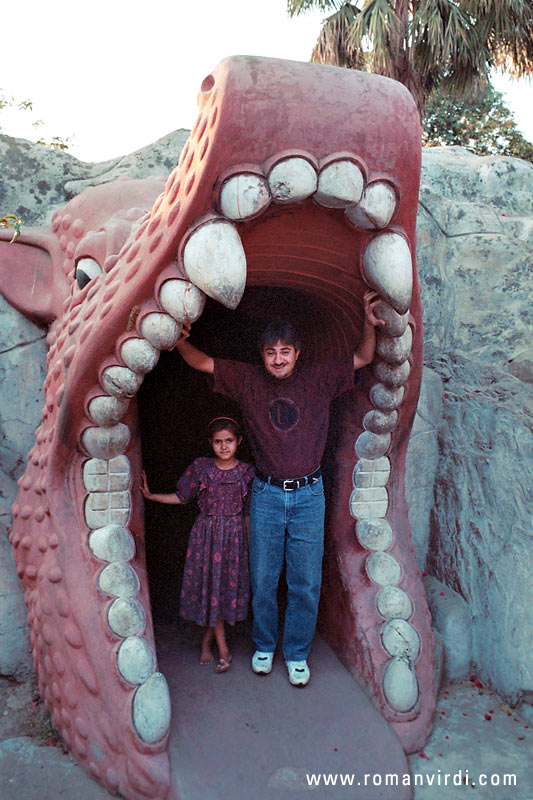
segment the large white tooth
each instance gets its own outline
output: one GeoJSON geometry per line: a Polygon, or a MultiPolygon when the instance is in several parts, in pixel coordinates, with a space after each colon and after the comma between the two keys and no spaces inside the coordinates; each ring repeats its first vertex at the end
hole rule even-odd
{"type": "Polygon", "coordinates": [[[376,305],[374,312],[377,317],[385,321],[385,325],[378,328],[378,330],[382,330],[392,336],[401,336],[407,327],[409,319],[409,310],[403,314],[399,314],[387,303],[381,302],[376,305]]]}
{"type": "Polygon", "coordinates": [[[376,600],[378,610],[381,615],[387,619],[398,618],[407,619],[413,614],[413,607],[412,602],[406,593],[400,587],[388,585],[382,588],[378,594],[376,600]]]}
{"type": "Polygon", "coordinates": [[[111,459],[123,454],[127,448],[130,440],[130,432],[128,426],[122,423],[109,427],[90,427],[85,429],[82,435],[82,442],[86,450],[92,457],[107,460],[111,459]]]}
{"type": "Polygon", "coordinates": [[[231,309],[236,309],[244,291],[246,280],[246,256],[238,233],[232,224],[224,220],[212,220],[196,229],[186,243],[183,255],[184,268],[191,281],[209,296],[231,309]]]}
{"type": "Polygon", "coordinates": [[[271,198],[267,182],[263,177],[252,173],[242,173],[231,177],[223,185],[220,195],[220,205],[222,213],[231,220],[243,220],[255,216],[268,206],[271,198]]]}
{"type": "Polygon", "coordinates": [[[287,204],[301,201],[314,194],[317,188],[317,175],[315,169],[306,159],[299,157],[290,157],[277,163],[269,173],[268,180],[273,200],[279,204],[287,204]]]}
{"type": "Polygon", "coordinates": [[[390,446],[391,438],[391,434],[375,434],[368,431],[365,431],[358,436],[355,445],[355,451],[360,459],[377,459],[385,455],[390,446]]]}
{"type": "Polygon", "coordinates": [[[407,360],[411,350],[412,340],[412,330],[409,325],[400,337],[393,337],[385,333],[379,333],[377,337],[376,350],[379,356],[387,363],[393,366],[398,366],[407,360]]]}
{"type": "Polygon", "coordinates": [[[108,622],[111,630],[119,636],[124,638],[130,636],[142,634],[146,624],[146,616],[142,605],[137,599],[130,597],[119,597],[111,605],[108,612],[108,622]]]}
{"type": "Polygon", "coordinates": [[[164,737],[169,727],[171,710],[170,697],[167,683],[162,673],[154,673],[137,691],[134,698],[132,712],[134,726],[140,738],[148,744],[154,744],[164,737]]]}
{"type": "Polygon", "coordinates": [[[383,586],[389,584],[395,584],[401,579],[401,567],[394,557],[387,553],[380,551],[374,551],[366,560],[365,566],[368,576],[377,583],[383,586]]]}
{"type": "Polygon", "coordinates": [[[377,409],[388,412],[399,408],[403,400],[405,390],[403,386],[395,389],[389,390],[383,384],[379,383],[373,386],[370,391],[370,398],[373,404],[377,409]]]}
{"type": "Polygon", "coordinates": [[[386,700],[397,712],[406,712],[412,709],[415,705],[418,699],[418,684],[415,672],[403,658],[393,658],[388,663],[385,670],[383,681],[383,687],[386,700]]]}
{"type": "Polygon", "coordinates": [[[83,469],[83,481],[85,488],[88,492],[119,492],[128,490],[130,483],[130,467],[129,460],[123,455],[109,461],[98,459],[91,459],[85,462],[83,469]]]}
{"type": "Polygon", "coordinates": [[[420,652],[420,639],[417,632],[409,623],[402,619],[393,619],[386,623],[383,629],[382,636],[383,645],[389,654],[394,657],[404,657],[413,664],[420,652]]]}
{"type": "Polygon", "coordinates": [[[319,174],[317,191],[314,198],[320,205],[330,208],[344,208],[360,201],[363,192],[364,176],[356,164],[348,160],[341,160],[328,165],[319,174]]]}
{"type": "Polygon", "coordinates": [[[407,240],[399,233],[387,232],[374,237],[367,246],[363,258],[363,270],[368,283],[400,314],[404,314],[409,308],[411,299],[413,282],[413,271],[411,254],[407,240]]]}
{"type": "Polygon", "coordinates": [[[373,460],[365,459],[360,459],[355,466],[353,473],[353,485],[357,488],[385,487],[387,483],[390,475],[390,462],[388,458],[384,457],[373,460]]]}
{"type": "Polygon", "coordinates": [[[117,666],[120,673],[125,680],[132,684],[144,684],[154,671],[156,666],[155,655],[145,640],[136,636],[132,636],[125,639],[120,646],[117,656],[117,666]]]}
{"type": "Polygon", "coordinates": [[[112,366],[105,369],[102,375],[101,382],[103,389],[111,395],[120,399],[130,399],[135,396],[144,378],[127,367],[117,366],[112,366]]]}
{"type": "Polygon", "coordinates": [[[349,500],[351,516],[356,519],[378,518],[382,518],[386,515],[388,508],[388,497],[386,489],[381,486],[376,488],[356,488],[353,490],[349,500]]]}
{"type": "Polygon", "coordinates": [[[374,375],[384,384],[388,387],[393,389],[397,389],[405,384],[409,378],[411,366],[408,360],[397,366],[391,366],[383,362],[377,362],[374,368],[374,375]]]}
{"type": "Polygon", "coordinates": [[[107,562],[122,561],[129,561],[135,556],[135,542],[131,533],[125,528],[116,524],[112,524],[92,531],[88,541],[90,550],[96,558],[107,562]]]}
{"type": "Polygon", "coordinates": [[[366,413],[363,419],[363,427],[367,430],[373,433],[378,434],[390,433],[396,426],[398,419],[398,412],[394,411],[387,413],[376,410],[372,410],[366,413]]]}
{"type": "Polygon", "coordinates": [[[153,312],[148,314],[142,319],[140,328],[142,336],[154,347],[160,350],[168,350],[174,347],[181,333],[181,326],[172,317],[165,313],[153,312]]]}
{"type": "Polygon", "coordinates": [[[121,561],[111,563],[103,569],[98,578],[98,584],[101,591],[112,596],[118,597],[129,598],[133,597],[138,593],[140,586],[140,582],[136,573],[129,564],[121,561]]]}
{"type": "Polygon", "coordinates": [[[143,375],[147,374],[153,370],[159,358],[159,350],[143,338],[129,338],[121,346],[120,351],[120,355],[125,364],[134,372],[143,375]]]}
{"type": "Polygon", "coordinates": [[[88,407],[88,411],[91,418],[97,425],[105,427],[115,426],[123,418],[127,411],[129,406],[129,400],[108,396],[97,396],[90,401],[88,407]]]}
{"type": "Polygon", "coordinates": [[[200,289],[189,281],[175,279],[171,279],[164,282],[161,287],[159,295],[160,304],[170,315],[180,323],[193,323],[201,316],[206,302],[206,296],[200,289]]]}
{"type": "Polygon", "coordinates": [[[110,524],[116,524],[124,526],[128,524],[130,517],[130,496],[129,492],[95,492],[88,495],[86,499],[84,512],[87,526],[91,529],[95,529],[106,526],[110,524]]]}
{"type": "Polygon", "coordinates": [[[364,548],[375,551],[383,551],[388,549],[393,543],[393,531],[388,521],[382,518],[368,518],[358,520],[356,527],[356,533],[358,541],[364,548]]]}
{"type": "Polygon", "coordinates": [[[390,183],[383,181],[377,181],[367,185],[363,193],[360,203],[356,206],[351,207],[346,210],[346,216],[355,227],[365,229],[381,229],[388,225],[396,208],[396,195],[394,189],[390,183]]]}

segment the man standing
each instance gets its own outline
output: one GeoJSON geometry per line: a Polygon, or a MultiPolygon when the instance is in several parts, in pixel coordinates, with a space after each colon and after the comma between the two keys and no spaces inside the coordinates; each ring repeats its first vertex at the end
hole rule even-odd
{"type": "Polygon", "coordinates": [[[311,678],[307,658],[315,632],[322,573],[325,504],[320,465],[327,439],[330,401],[354,386],[354,371],[370,363],[375,353],[375,326],[385,324],[373,314],[380,297],[368,290],[364,297],[365,318],[361,341],[355,353],[340,360],[306,365],[298,364],[301,346],[296,332],[290,322],[270,323],[259,340],[264,367],[209,357],[188,342],[190,326],[186,326],[177,348],[188,365],[214,376],[214,391],[232,398],[240,404],[257,468],[253,483],[250,513],[250,566],[254,619],[252,635],[256,650],[252,659],[252,669],[258,674],[269,674],[278,638],[277,588],[282,570],[286,565],[287,601],[283,638],[283,651],[291,684],[304,687],[311,678]]]}

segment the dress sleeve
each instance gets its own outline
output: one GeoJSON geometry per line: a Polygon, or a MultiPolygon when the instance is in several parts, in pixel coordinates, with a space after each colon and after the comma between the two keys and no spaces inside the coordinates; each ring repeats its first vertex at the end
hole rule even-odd
{"type": "Polygon", "coordinates": [[[176,486],[176,494],[180,501],[185,504],[189,502],[197,496],[200,486],[200,476],[197,461],[194,461],[186,470],[179,479],[176,486]]]}

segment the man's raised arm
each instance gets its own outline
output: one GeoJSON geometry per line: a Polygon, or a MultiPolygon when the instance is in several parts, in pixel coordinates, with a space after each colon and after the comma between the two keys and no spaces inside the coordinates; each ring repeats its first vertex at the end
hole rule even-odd
{"type": "Polygon", "coordinates": [[[380,298],[377,292],[367,290],[364,295],[364,306],[365,316],[361,340],[354,354],[354,369],[356,370],[369,364],[374,358],[376,343],[376,326],[381,326],[385,324],[385,321],[380,319],[375,316],[374,311],[375,306],[380,302],[380,298]]]}
{"type": "Polygon", "coordinates": [[[190,323],[183,326],[182,334],[175,347],[188,365],[196,370],[210,374],[214,374],[214,359],[193,346],[188,340],[190,333],[190,323]]]}

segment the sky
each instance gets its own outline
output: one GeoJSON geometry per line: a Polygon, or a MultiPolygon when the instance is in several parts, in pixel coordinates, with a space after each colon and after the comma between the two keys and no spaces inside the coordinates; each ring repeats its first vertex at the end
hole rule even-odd
{"type": "MultiPolygon", "coordinates": [[[[242,54],[308,61],[319,31],[324,12],[314,11],[292,19],[286,13],[286,0],[91,0],[91,4],[72,0],[55,0],[50,5],[39,0],[26,0],[25,4],[4,9],[0,53],[0,92],[19,101],[29,99],[33,102],[33,112],[3,110],[1,120],[3,133],[33,140],[58,136],[69,141],[69,153],[85,162],[109,160],[144,147],[177,128],[192,128],[197,114],[196,97],[203,78],[226,56],[242,54]],[[31,123],[43,119],[44,125],[36,128],[31,123]]],[[[505,99],[525,137],[533,142],[533,83],[495,80],[497,90],[507,92],[505,99]]]]}

